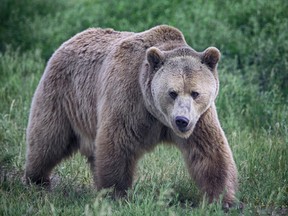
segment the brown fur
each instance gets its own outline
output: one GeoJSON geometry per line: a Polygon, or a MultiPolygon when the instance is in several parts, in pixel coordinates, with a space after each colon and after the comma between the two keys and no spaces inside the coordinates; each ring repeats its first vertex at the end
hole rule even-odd
{"type": "Polygon", "coordinates": [[[211,202],[218,199],[220,195],[224,193],[224,203],[233,204],[237,181],[237,172],[230,148],[219,123],[214,102],[218,93],[219,85],[217,70],[217,64],[220,57],[219,51],[215,48],[209,48],[200,54],[187,45],[181,32],[174,28],[167,26],[158,26],[141,33],[119,32],[109,29],[90,29],[78,34],[63,44],[53,55],[49,61],[33,98],[27,132],[27,141],[28,145],[25,175],[28,182],[34,182],[38,184],[49,184],[49,176],[53,168],[64,158],[78,150],[87,157],[91,167],[97,189],[114,187],[117,196],[123,196],[132,185],[133,175],[138,159],[146,152],[162,141],[175,144],[183,153],[190,174],[211,202]],[[190,120],[185,131],[181,131],[175,119],[180,116],[190,120]],[[178,95],[172,100],[171,94],[172,89],[178,95]],[[194,92],[198,92],[200,96],[190,96],[194,92]]]}

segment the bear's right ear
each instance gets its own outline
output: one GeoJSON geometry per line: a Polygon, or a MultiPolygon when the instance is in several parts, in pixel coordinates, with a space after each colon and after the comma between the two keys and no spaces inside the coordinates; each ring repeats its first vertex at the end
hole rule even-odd
{"type": "Polygon", "coordinates": [[[210,47],[208,48],[203,52],[202,57],[202,63],[206,64],[211,70],[214,70],[217,66],[218,61],[219,61],[221,56],[220,52],[217,48],[213,47],[210,47]]]}
{"type": "Polygon", "coordinates": [[[164,60],[164,55],[159,49],[155,47],[152,47],[148,49],[146,53],[147,58],[148,62],[153,69],[156,70],[160,68],[163,64],[164,60]]]}

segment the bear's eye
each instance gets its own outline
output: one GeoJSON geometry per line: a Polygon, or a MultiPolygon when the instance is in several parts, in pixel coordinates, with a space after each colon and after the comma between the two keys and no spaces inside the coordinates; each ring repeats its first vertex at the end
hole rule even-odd
{"type": "Polygon", "coordinates": [[[174,101],[176,99],[178,95],[175,91],[171,91],[170,93],[169,91],[169,95],[174,101]]]}
{"type": "Polygon", "coordinates": [[[194,100],[199,96],[199,93],[194,91],[192,91],[191,95],[194,100]]]}

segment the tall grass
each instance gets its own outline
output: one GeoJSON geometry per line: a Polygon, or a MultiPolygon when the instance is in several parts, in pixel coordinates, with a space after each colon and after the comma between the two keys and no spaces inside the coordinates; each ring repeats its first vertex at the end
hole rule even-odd
{"type": "MultiPolygon", "coordinates": [[[[40,0],[2,0],[0,10],[0,215],[155,215],[223,215],[220,204],[207,205],[203,200],[197,188],[188,176],[180,153],[174,149],[160,146],[151,154],[147,154],[139,164],[136,180],[127,200],[114,201],[108,198],[104,192],[97,192],[93,189],[90,171],[83,157],[77,154],[71,159],[60,164],[55,171],[55,182],[60,181],[51,192],[32,187],[25,187],[21,181],[25,160],[25,132],[31,99],[49,57],[60,44],[76,33],[90,27],[106,27],[128,31],[142,31],[159,24],[167,24],[175,26],[183,32],[188,43],[195,49],[200,51],[210,46],[217,46],[223,54],[219,65],[220,91],[217,103],[219,117],[232,149],[239,170],[240,186],[237,197],[246,204],[243,215],[287,214],[288,192],[288,72],[288,39],[287,35],[288,23],[288,2],[284,0],[226,1],[220,0],[212,1],[192,0],[154,1],[150,0],[133,2],[129,1],[92,0],[74,1],[56,0],[52,2],[40,0]]],[[[228,213],[238,215],[238,211],[234,209],[228,213]]]]}

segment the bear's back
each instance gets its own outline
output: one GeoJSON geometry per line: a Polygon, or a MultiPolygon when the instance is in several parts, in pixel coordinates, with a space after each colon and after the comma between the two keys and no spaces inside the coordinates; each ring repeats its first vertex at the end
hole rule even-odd
{"type": "Polygon", "coordinates": [[[107,54],[113,49],[113,45],[118,43],[122,39],[132,35],[135,33],[129,32],[119,32],[112,29],[91,28],[77,34],[73,37],[64,43],[59,49],[60,52],[67,52],[75,54],[79,57],[87,57],[90,55],[94,56],[96,54],[107,54]]]}
{"type": "Polygon", "coordinates": [[[79,33],[64,43],[55,52],[49,61],[44,74],[38,88],[42,93],[42,101],[51,101],[60,100],[62,104],[73,129],[79,134],[83,134],[90,139],[94,139],[96,135],[98,114],[103,100],[108,100],[113,101],[113,108],[119,115],[124,112],[126,116],[126,110],[122,108],[132,106],[136,104],[142,104],[142,99],[141,92],[138,80],[140,68],[145,58],[145,54],[147,49],[152,46],[158,47],[162,50],[170,50],[180,46],[187,45],[181,32],[174,28],[167,26],[158,26],[146,31],[138,33],[128,32],[120,32],[109,29],[92,28],[79,33]]]}

